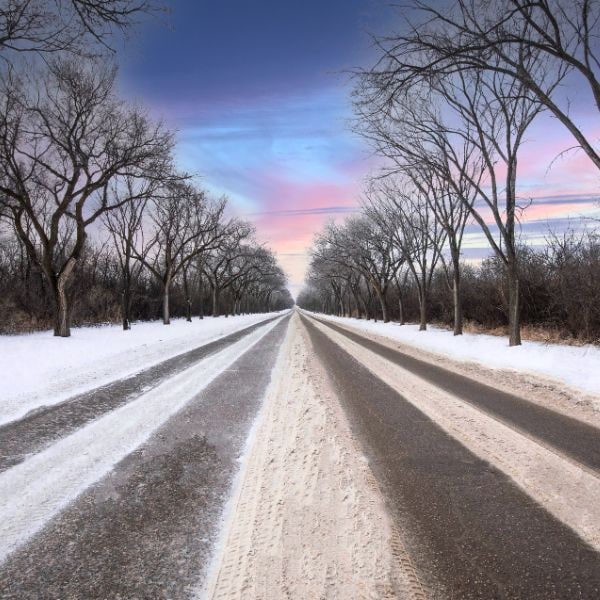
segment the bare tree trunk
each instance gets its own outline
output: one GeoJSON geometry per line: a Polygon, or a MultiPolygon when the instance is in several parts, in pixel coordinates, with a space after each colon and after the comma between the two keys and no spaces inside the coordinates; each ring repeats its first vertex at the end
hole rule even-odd
{"type": "Polygon", "coordinates": [[[192,303],[190,298],[188,281],[187,274],[187,267],[185,267],[183,271],[183,275],[184,293],[186,300],[186,322],[192,322],[192,303]]]}
{"type": "Polygon", "coordinates": [[[427,329],[427,311],[426,302],[421,300],[420,305],[420,316],[419,331],[426,331],[427,329]]]}
{"type": "Polygon", "coordinates": [[[54,335],[58,337],[70,337],[69,307],[66,292],[66,285],[74,268],[77,260],[71,257],[58,277],[54,277],[54,283],[53,287],[55,304],[55,318],[54,335]]]}
{"type": "Polygon", "coordinates": [[[55,311],[55,320],[54,335],[58,337],[70,337],[70,328],[69,323],[68,304],[65,292],[57,287],[55,300],[56,304],[55,311]]]}
{"type": "Polygon", "coordinates": [[[123,281],[122,304],[122,322],[123,330],[126,331],[131,329],[130,320],[130,314],[131,298],[130,294],[131,282],[131,275],[129,269],[129,257],[125,257],[125,264],[123,268],[123,281]]]}
{"type": "Polygon", "coordinates": [[[381,307],[382,313],[382,319],[384,323],[388,323],[390,321],[388,312],[387,302],[385,297],[385,293],[377,286],[374,286],[376,294],[378,298],[381,307]]]}
{"type": "Polygon", "coordinates": [[[171,281],[168,277],[164,283],[163,294],[163,325],[170,325],[170,289],[171,281]]]}
{"type": "Polygon", "coordinates": [[[455,272],[454,276],[453,287],[454,317],[454,328],[453,332],[455,336],[462,335],[463,333],[463,318],[462,301],[460,287],[460,281],[455,272]]]}
{"type": "Polygon", "coordinates": [[[457,259],[453,258],[454,265],[453,266],[453,290],[454,318],[454,328],[453,332],[455,336],[462,335],[463,333],[463,317],[462,296],[461,289],[460,266],[457,259]]]}
{"type": "Polygon", "coordinates": [[[507,269],[507,274],[509,298],[508,307],[509,335],[509,347],[521,345],[520,320],[520,285],[517,266],[514,259],[509,262],[507,269]]]}
{"type": "Polygon", "coordinates": [[[405,321],[403,301],[402,292],[403,286],[406,282],[408,274],[407,272],[404,277],[404,283],[402,286],[397,276],[395,276],[396,285],[398,293],[398,299],[399,321],[399,325],[404,325],[405,321]]]}
{"type": "Polygon", "coordinates": [[[399,322],[400,326],[405,324],[405,320],[403,306],[402,296],[399,292],[398,302],[399,316],[399,322]]]}
{"type": "Polygon", "coordinates": [[[215,317],[219,316],[219,291],[217,286],[213,286],[212,289],[212,316],[215,317]]]}
{"type": "Polygon", "coordinates": [[[126,331],[131,329],[129,317],[129,295],[128,290],[124,289],[122,293],[122,322],[123,330],[126,331]]]}
{"type": "MultiPolygon", "coordinates": [[[[204,293],[203,287],[202,280],[200,277],[199,290],[199,298],[200,296],[199,305],[200,316],[199,314],[200,321],[204,319],[204,293]]],[[[202,275],[199,276],[202,277],[202,275]]]]}
{"type": "Polygon", "coordinates": [[[427,331],[427,297],[425,289],[425,285],[423,281],[419,288],[419,310],[420,314],[419,331],[427,331]]]}

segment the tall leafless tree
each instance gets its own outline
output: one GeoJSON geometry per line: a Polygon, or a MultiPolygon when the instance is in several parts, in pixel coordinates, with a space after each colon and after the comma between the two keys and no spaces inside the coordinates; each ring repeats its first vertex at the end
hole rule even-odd
{"type": "Polygon", "coordinates": [[[67,52],[77,55],[93,53],[94,44],[105,48],[109,47],[111,35],[116,31],[126,31],[137,17],[144,13],[155,11],[159,7],[151,0],[3,0],[0,4],[0,60],[10,62],[14,54],[34,54],[48,55],[67,52]]]}
{"type": "Polygon", "coordinates": [[[38,82],[6,82],[1,95],[2,107],[0,115],[0,200],[4,211],[10,214],[16,230],[30,257],[43,272],[52,290],[55,304],[55,336],[70,336],[67,287],[85,245],[89,226],[105,213],[136,199],[127,195],[116,198],[110,194],[110,185],[120,178],[153,178],[170,168],[172,140],[171,134],[152,122],[140,110],[124,107],[113,92],[115,71],[95,65],[93,69],[62,61],[54,64],[38,82]]]}
{"type": "Polygon", "coordinates": [[[403,85],[435,74],[444,74],[470,71],[495,73],[512,78],[525,88],[565,126],[596,167],[600,170],[600,158],[596,130],[587,130],[570,107],[576,96],[589,93],[594,111],[600,111],[600,45],[597,32],[600,24],[600,1],[593,0],[456,0],[449,6],[426,0],[415,0],[409,5],[418,16],[408,31],[382,41],[390,67],[394,69],[395,77],[403,85]],[[568,83],[572,93],[567,92],[560,83],[568,83]]]}
{"type": "Polygon", "coordinates": [[[240,315],[243,309],[243,303],[246,298],[249,288],[254,284],[270,280],[282,276],[282,271],[278,265],[275,257],[269,249],[257,245],[253,245],[248,247],[246,252],[242,253],[237,259],[232,262],[229,276],[230,282],[229,286],[231,290],[233,298],[233,314],[240,315]]]}
{"type": "Polygon", "coordinates": [[[152,198],[149,219],[143,226],[145,231],[143,244],[134,248],[135,257],[147,268],[160,283],[162,292],[162,312],[164,325],[170,324],[170,294],[173,281],[195,259],[219,246],[230,230],[222,220],[226,203],[224,199],[217,201],[211,200],[204,191],[199,190],[189,183],[179,181],[167,183],[156,197],[152,198]]]}
{"type": "Polygon", "coordinates": [[[397,268],[403,257],[394,252],[395,248],[391,239],[386,235],[377,222],[365,217],[348,218],[343,225],[339,226],[332,223],[327,226],[317,242],[316,247],[326,249],[331,247],[334,251],[329,253],[329,260],[361,273],[376,295],[380,305],[384,322],[389,322],[387,299],[388,290],[393,280],[397,268]]]}
{"type": "MultiPolygon", "coordinates": [[[[462,335],[462,300],[460,287],[461,249],[466,224],[469,219],[478,189],[485,171],[477,145],[468,134],[469,123],[465,124],[466,132],[448,126],[443,119],[441,110],[435,105],[433,92],[425,86],[400,95],[394,102],[385,102],[385,110],[378,110],[371,100],[372,94],[379,95],[379,89],[370,87],[368,82],[355,94],[355,106],[357,114],[356,130],[370,141],[377,153],[388,160],[382,170],[382,176],[399,174],[411,180],[429,206],[446,235],[445,239],[450,256],[451,271],[454,312],[454,335],[462,335]]],[[[439,257],[446,264],[443,252],[439,257]]]]}
{"type": "Polygon", "coordinates": [[[420,314],[419,330],[426,330],[428,321],[428,312],[429,294],[433,276],[445,243],[446,233],[435,216],[430,203],[424,193],[409,180],[387,178],[374,181],[368,194],[368,202],[365,208],[366,214],[388,235],[398,254],[406,261],[418,290],[420,314]]]}
{"type": "MultiPolygon", "coordinates": [[[[477,201],[467,205],[471,216],[480,226],[495,253],[504,262],[508,289],[509,344],[520,345],[520,294],[516,227],[519,210],[517,187],[518,157],[526,132],[543,107],[528,87],[508,75],[497,70],[478,71],[474,70],[456,71],[445,73],[432,70],[427,73],[428,55],[423,51],[419,76],[409,77],[396,63],[397,57],[386,51],[381,63],[360,77],[359,93],[364,94],[387,117],[394,118],[397,105],[409,94],[425,86],[433,96],[437,96],[451,115],[454,131],[475,147],[485,173],[481,178],[476,170],[469,172],[462,168],[462,174],[476,191],[477,201]]],[[[536,67],[539,80],[543,81],[547,73],[539,60],[536,67]]],[[[538,59],[533,51],[529,56],[530,63],[538,59]]],[[[498,60],[492,54],[490,61],[498,60]]]]}
{"type": "Polygon", "coordinates": [[[122,198],[123,194],[133,199],[104,214],[102,220],[110,234],[113,244],[113,248],[118,259],[122,277],[122,320],[123,330],[129,330],[131,326],[131,314],[132,292],[143,268],[143,262],[135,259],[136,248],[144,248],[142,228],[146,205],[160,183],[156,179],[136,180],[128,177],[123,181],[113,185],[112,193],[115,198],[122,198]]]}
{"type": "Polygon", "coordinates": [[[201,265],[202,271],[210,285],[212,297],[212,313],[213,317],[219,316],[221,311],[220,300],[222,292],[238,279],[251,267],[252,249],[246,242],[250,239],[254,232],[253,226],[243,221],[232,221],[224,226],[220,244],[212,248],[203,259],[201,265]]]}

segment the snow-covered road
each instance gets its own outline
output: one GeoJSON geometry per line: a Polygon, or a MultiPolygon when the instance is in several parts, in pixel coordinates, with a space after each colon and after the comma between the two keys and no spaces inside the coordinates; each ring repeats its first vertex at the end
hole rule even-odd
{"type": "Polygon", "coordinates": [[[597,345],[571,346],[560,344],[524,340],[521,346],[509,348],[506,337],[478,333],[476,334],[466,333],[461,336],[454,336],[451,330],[443,329],[430,325],[425,332],[419,330],[418,325],[412,324],[400,325],[394,322],[387,323],[323,315],[318,317],[341,325],[346,325],[365,333],[387,338],[401,344],[440,356],[450,357],[455,361],[474,364],[488,368],[506,372],[511,373],[531,374],[595,395],[598,402],[595,407],[600,413],[600,349],[597,345]]]}
{"type": "MultiPolygon", "coordinates": [[[[328,322],[305,318],[314,351],[327,369],[341,403],[385,495],[390,513],[399,527],[420,579],[429,597],[457,599],[508,598],[535,600],[594,598],[600,588],[600,511],[597,500],[600,490],[599,474],[548,444],[537,441],[454,394],[372,351],[373,345],[355,341],[333,329],[328,322]]],[[[600,449],[600,430],[596,430],[595,444],[591,451],[600,449]]]]}
{"type": "Polygon", "coordinates": [[[66,400],[39,407],[23,417],[0,426],[0,472],[23,461],[29,456],[43,449],[53,442],[68,435],[93,420],[128,403],[191,366],[225,349],[277,317],[273,317],[242,328],[154,365],[143,369],[131,376],[111,382],[96,389],[78,394],[66,400]]]}
{"type": "Polygon", "coordinates": [[[156,348],[149,352],[156,362],[130,376],[45,407],[0,427],[0,598],[166,598],[255,599],[355,598],[588,600],[600,590],[600,424],[593,397],[515,367],[507,381],[501,371],[430,352],[346,321],[322,319],[298,312],[239,322],[214,339],[197,344],[159,362],[156,348]]]}
{"type": "Polygon", "coordinates": [[[127,377],[202,345],[246,327],[274,317],[272,313],[239,316],[197,319],[190,323],[182,319],[174,319],[168,327],[156,322],[134,323],[130,331],[125,332],[117,325],[73,328],[70,339],[57,338],[49,331],[22,335],[0,336],[0,424],[20,418],[28,412],[41,406],[48,406],[127,377]]]}
{"type": "Polygon", "coordinates": [[[220,517],[249,430],[261,403],[288,322],[285,317],[259,328],[171,378],[140,397],[100,417],[0,475],[0,582],[1,598],[82,598],[181,597],[186,589],[200,582],[218,531],[220,517]]]}

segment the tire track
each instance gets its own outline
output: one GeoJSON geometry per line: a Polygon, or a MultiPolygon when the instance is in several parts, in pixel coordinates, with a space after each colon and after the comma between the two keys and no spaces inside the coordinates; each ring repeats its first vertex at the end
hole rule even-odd
{"type": "Polygon", "coordinates": [[[226,533],[220,564],[208,589],[207,597],[213,600],[280,599],[326,598],[332,600],[403,599],[424,600],[425,596],[402,543],[385,509],[382,495],[352,436],[343,411],[314,355],[306,334],[297,317],[293,317],[276,376],[270,389],[226,533]]]}
{"type": "Polygon", "coordinates": [[[210,560],[223,508],[238,467],[238,459],[269,382],[274,362],[290,317],[284,319],[155,432],[143,445],[120,461],[109,474],[82,494],[27,543],[12,553],[0,568],[0,597],[8,599],[117,599],[146,598],[159,599],[191,597],[210,560]]]}
{"type": "Polygon", "coordinates": [[[393,515],[422,581],[427,584],[433,598],[487,599],[568,600],[593,598],[600,594],[600,556],[571,530],[536,503],[500,471],[468,450],[394,390],[383,382],[304,318],[316,352],[328,370],[354,430],[370,459],[370,465],[386,496],[393,515]]]}
{"type": "Polygon", "coordinates": [[[255,324],[164,361],[132,376],[81,394],[55,405],[42,407],[29,413],[19,420],[0,426],[0,472],[5,470],[22,462],[28,457],[93,420],[133,400],[143,393],[152,389],[168,378],[173,376],[205,358],[240,340],[257,329],[274,321],[276,317],[255,324]]]}
{"type": "Polygon", "coordinates": [[[582,422],[514,395],[499,390],[451,371],[416,358],[353,332],[323,319],[315,319],[320,323],[395,364],[407,370],[444,391],[452,394],[571,459],[600,476],[600,429],[582,422]]]}

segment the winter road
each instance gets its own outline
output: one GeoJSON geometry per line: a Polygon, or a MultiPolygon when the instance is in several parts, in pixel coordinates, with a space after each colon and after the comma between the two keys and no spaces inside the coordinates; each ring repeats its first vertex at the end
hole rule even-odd
{"type": "Polygon", "coordinates": [[[166,379],[235,342],[270,321],[268,320],[245,328],[194,349],[171,358],[131,376],[76,396],[58,404],[42,407],[29,413],[22,418],[5,425],[0,425],[0,472],[22,461],[29,455],[40,450],[52,442],[68,434],[105,413],[115,409],[166,379]]]}
{"type": "MultiPolygon", "coordinates": [[[[257,328],[252,347],[247,342],[251,335],[237,336],[243,345],[226,365],[222,356],[214,355],[190,368],[205,373],[196,384],[201,388],[211,358],[226,367],[199,393],[191,395],[176,412],[130,452],[121,457],[102,477],[91,477],[92,484],[74,497],[63,499],[34,490],[28,495],[30,477],[45,477],[43,470],[34,469],[8,481],[7,477],[28,465],[27,461],[4,472],[0,479],[3,517],[0,521],[2,552],[11,538],[15,547],[0,569],[1,598],[185,598],[196,583],[214,543],[224,502],[237,468],[237,463],[270,377],[271,370],[286,327],[285,317],[272,328],[268,325],[257,328]],[[48,503],[54,503],[59,509],[33,536],[28,529],[29,522],[43,519],[48,503]],[[12,502],[27,517],[27,522],[5,519],[12,502]],[[23,494],[15,498],[15,486],[23,486],[23,494]]],[[[52,460],[51,470],[61,470],[53,484],[60,487],[71,473],[71,455],[52,460]]],[[[81,451],[85,452],[97,432],[91,431],[81,439],[81,451]]]]}
{"type": "Polygon", "coordinates": [[[516,394],[511,394],[398,349],[391,344],[307,314],[298,313],[247,328],[133,376],[0,427],[0,598],[385,598],[569,600],[600,598],[600,433],[597,428],[516,394]]]}

